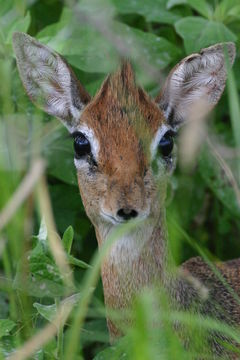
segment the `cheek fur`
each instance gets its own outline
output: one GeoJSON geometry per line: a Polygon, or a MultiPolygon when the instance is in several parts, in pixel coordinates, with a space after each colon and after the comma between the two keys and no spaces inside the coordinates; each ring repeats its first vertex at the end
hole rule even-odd
{"type": "Polygon", "coordinates": [[[102,176],[94,174],[90,175],[88,171],[79,171],[77,175],[78,175],[78,183],[83,204],[85,208],[86,212],[88,216],[95,225],[96,221],[96,218],[99,217],[99,209],[101,200],[104,195],[104,181],[102,178],[102,176]]]}

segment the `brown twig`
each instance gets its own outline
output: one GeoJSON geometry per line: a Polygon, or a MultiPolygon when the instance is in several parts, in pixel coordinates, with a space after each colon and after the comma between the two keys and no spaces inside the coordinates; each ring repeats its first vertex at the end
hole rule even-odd
{"type": "Polygon", "coordinates": [[[32,192],[36,184],[44,172],[45,166],[43,159],[36,159],[33,164],[29,171],[16,190],[5,207],[0,214],[0,231],[6,226],[13,216],[18,209],[26,199],[32,192]]]}

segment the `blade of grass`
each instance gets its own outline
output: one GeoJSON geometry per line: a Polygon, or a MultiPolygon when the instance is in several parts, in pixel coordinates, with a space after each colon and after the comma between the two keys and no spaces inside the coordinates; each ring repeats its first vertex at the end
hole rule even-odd
{"type": "MultiPolygon", "coordinates": [[[[233,71],[229,63],[229,61],[228,56],[224,56],[226,57],[227,70],[228,74],[227,88],[228,86],[228,98],[230,110],[231,121],[233,132],[233,134],[237,148],[240,149],[240,108],[238,94],[235,78],[233,71]]],[[[240,158],[238,161],[238,182],[240,185],[240,158]]]]}
{"type": "Polygon", "coordinates": [[[45,219],[48,235],[49,245],[56,263],[62,276],[64,282],[66,286],[66,293],[74,288],[73,280],[72,276],[72,272],[68,264],[67,259],[60,237],[58,236],[55,224],[54,217],[51,205],[50,197],[48,191],[46,180],[42,177],[41,181],[39,182],[37,194],[41,213],[43,218],[45,219]]]}
{"type": "Polygon", "coordinates": [[[43,173],[44,173],[45,165],[42,159],[36,159],[33,164],[29,171],[7,204],[0,214],[0,231],[5,227],[14,215],[17,210],[32,192],[36,184],[39,180],[43,173]]]}

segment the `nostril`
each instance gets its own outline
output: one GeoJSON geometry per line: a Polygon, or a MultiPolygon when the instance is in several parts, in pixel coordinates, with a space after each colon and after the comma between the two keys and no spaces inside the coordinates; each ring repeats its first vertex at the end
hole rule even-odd
{"type": "Polygon", "coordinates": [[[129,219],[133,218],[137,217],[138,213],[136,210],[127,208],[123,208],[118,210],[117,215],[121,218],[125,220],[131,220],[129,219]]]}

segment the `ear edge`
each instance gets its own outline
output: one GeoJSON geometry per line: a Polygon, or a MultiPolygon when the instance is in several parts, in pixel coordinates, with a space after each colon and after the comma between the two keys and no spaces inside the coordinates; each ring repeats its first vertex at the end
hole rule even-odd
{"type": "Polygon", "coordinates": [[[226,50],[230,61],[231,66],[233,65],[236,55],[236,46],[234,42],[224,42],[222,43],[218,43],[209,47],[201,49],[199,53],[201,55],[208,53],[219,51],[224,55],[226,50]]]}

